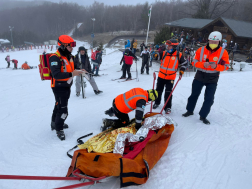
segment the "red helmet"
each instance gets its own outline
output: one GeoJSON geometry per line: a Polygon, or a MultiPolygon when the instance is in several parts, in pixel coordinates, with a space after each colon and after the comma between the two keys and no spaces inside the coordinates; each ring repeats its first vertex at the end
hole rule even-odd
{"type": "Polygon", "coordinates": [[[58,45],[61,46],[67,47],[68,46],[75,47],[76,46],[76,42],[71,37],[67,35],[61,35],[60,37],[59,35],[58,41],[58,45]]]}

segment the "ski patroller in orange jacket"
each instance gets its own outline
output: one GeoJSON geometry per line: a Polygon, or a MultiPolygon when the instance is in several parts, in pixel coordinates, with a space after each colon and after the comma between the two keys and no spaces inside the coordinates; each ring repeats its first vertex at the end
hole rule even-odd
{"type": "Polygon", "coordinates": [[[126,114],[136,109],[136,104],[138,100],[143,99],[147,102],[148,102],[148,92],[145,90],[141,88],[134,88],[130,90],[123,94],[118,95],[115,99],[115,105],[119,111],[126,114]]]}
{"type": "Polygon", "coordinates": [[[212,52],[205,47],[207,46],[203,46],[196,51],[195,57],[192,63],[192,65],[196,67],[197,69],[198,70],[207,73],[215,73],[227,70],[229,69],[229,57],[228,53],[225,49],[221,47],[217,50],[213,52],[212,52]],[[206,68],[204,66],[204,62],[207,62],[207,59],[209,59],[209,62],[212,62],[218,66],[214,69],[210,68],[212,67],[206,68]]]}
{"type": "MultiPolygon", "coordinates": [[[[74,61],[71,59],[69,62],[68,59],[65,57],[60,55],[60,53],[57,49],[56,53],[51,55],[52,56],[56,56],[61,60],[59,61],[64,62],[61,65],[61,72],[66,72],[70,73],[74,71],[74,61]]],[[[54,79],[52,76],[51,81],[51,87],[55,87],[55,81],[68,81],[69,79],[70,78],[62,79],[54,79]]]]}
{"type": "MultiPolygon", "coordinates": [[[[171,80],[175,80],[179,62],[177,54],[177,51],[175,51],[172,55],[164,51],[163,54],[163,60],[161,60],[161,63],[159,72],[158,77],[163,78],[161,79],[171,80]]],[[[179,54],[179,58],[181,58],[182,54],[180,52],[179,54]]]]}

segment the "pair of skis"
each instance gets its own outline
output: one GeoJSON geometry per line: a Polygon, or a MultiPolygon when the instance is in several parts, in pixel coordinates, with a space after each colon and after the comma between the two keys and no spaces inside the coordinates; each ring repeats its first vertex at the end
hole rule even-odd
{"type": "Polygon", "coordinates": [[[138,78],[136,78],[128,79],[124,80],[120,78],[116,79],[112,79],[111,81],[113,81],[124,82],[134,80],[138,78]],[[122,81],[119,81],[120,80],[122,81]]]}
{"type": "MultiPolygon", "coordinates": [[[[117,81],[120,82],[124,82],[134,80],[136,79],[137,82],[139,82],[138,74],[137,65],[137,61],[135,61],[136,65],[136,78],[130,79],[127,80],[127,79],[123,81],[117,81]]],[[[112,81],[120,80],[120,78],[116,79],[112,79],[112,81]]]]}

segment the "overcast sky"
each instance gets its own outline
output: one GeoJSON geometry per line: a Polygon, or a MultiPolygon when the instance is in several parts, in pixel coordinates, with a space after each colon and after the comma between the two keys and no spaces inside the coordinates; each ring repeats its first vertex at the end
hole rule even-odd
{"type": "MultiPolygon", "coordinates": [[[[148,2],[150,4],[156,1],[154,0],[147,0],[149,1],[145,0],[96,0],[98,2],[101,2],[107,5],[117,5],[121,4],[128,5],[135,5],[139,3],[144,4],[142,3],[148,2]]],[[[47,1],[55,2],[59,3],[60,1],[65,2],[70,2],[77,3],[81,5],[89,5],[93,4],[93,3],[95,0],[49,0],[47,1]]],[[[27,1],[32,1],[30,0],[24,0],[27,1]]]]}

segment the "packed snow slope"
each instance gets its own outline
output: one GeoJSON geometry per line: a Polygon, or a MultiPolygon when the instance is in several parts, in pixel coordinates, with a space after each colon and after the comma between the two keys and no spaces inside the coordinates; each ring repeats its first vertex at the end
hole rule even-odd
{"type": "MultiPolygon", "coordinates": [[[[56,136],[56,132],[50,129],[51,116],[54,105],[54,96],[50,87],[50,81],[41,81],[38,69],[30,70],[24,70],[0,69],[0,76],[1,80],[0,87],[0,130],[0,142],[1,146],[0,157],[0,174],[46,176],[65,176],[72,160],[65,153],[76,144],[76,139],[81,136],[93,132],[93,136],[100,132],[100,128],[102,124],[102,118],[106,118],[104,111],[111,107],[113,99],[118,95],[125,92],[134,87],[140,87],[146,89],[152,88],[153,82],[152,72],[159,70],[159,65],[155,63],[150,70],[150,75],[139,75],[140,81],[136,83],[136,80],[120,83],[111,80],[121,76],[119,63],[123,54],[116,49],[107,49],[107,55],[103,57],[100,74],[109,74],[94,78],[99,88],[103,93],[99,95],[95,95],[89,83],[87,83],[86,93],[87,99],[75,96],[75,85],[72,86],[72,92],[69,101],[69,115],[66,121],[70,128],[65,130],[66,140],[61,142],[56,136]]],[[[202,105],[204,96],[204,88],[199,99],[193,116],[185,118],[180,115],[186,111],[187,98],[190,94],[194,73],[185,74],[174,92],[171,116],[177,123],[168,147],[164,155],[150,173],[150,177],[146,184],[134,188],[150,189],[154,188],[185,189],[252,189],[252,117],[251,112],[252,102],[251,98],[252,90],[252,68],[248,64],[243,71],[239,71],[237,63],[234,71],[221,73],[215,97],[215,101],[208,118],[212,125],[204,125],[199,119],[198,113],[202,105]]],[[[0,189],[39,189],[54,188],[79,183],[75,181],[38,181],[0,180],[0,189]]],[[[0,53],[0,67],[6,67],[5,56],[9,53],[11,58],[19,61],[18,68],[24,61],[33,66],[37,66],[39,62],[39,54],[36,49],[18,52],[0,53]]],[[[101,188],[109,189],[119,188],[119,178],[109,182],[91,186],[92,189],[101,188]]],[[[134,112],[130,112],[130,118],[134,118],[134,112]]],[[[141,60],[137,62],[139,72],[141,60]]],[[[135,62],[131,70],[137,69],[135,62]]],[[[146,112],[151,108],[147,105],[146,112]]],[[[78,42],[78,47],[84,43],[78,42]]],[[[136,72],[131,72],[135,78],[136,72]]],[[[161,111],[161,106],[155,111],[161,111]]],[[[77,47],[73,52],[76,53],[77,47]]]]}

